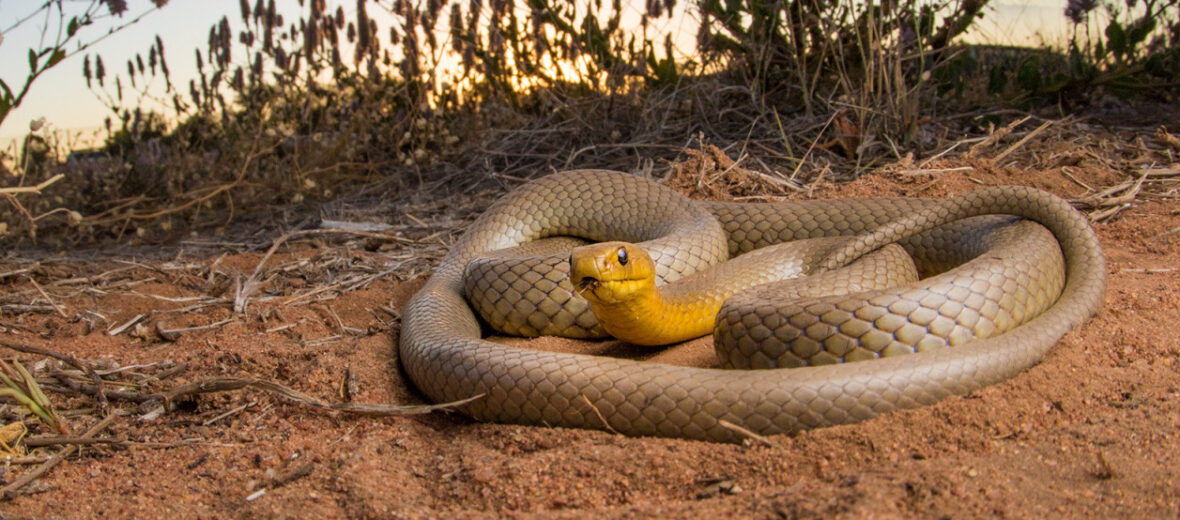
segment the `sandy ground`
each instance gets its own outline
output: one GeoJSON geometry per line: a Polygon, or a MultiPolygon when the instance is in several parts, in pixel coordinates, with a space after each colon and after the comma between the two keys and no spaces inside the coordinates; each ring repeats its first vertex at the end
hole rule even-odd
{"type": "MultiPolygon", "coordinates": [[[[1144,193],[1112,222],[1096,225],[1108,260],[1109,288],[1103,312],[1063,339],[1040,365],[1004,383],[924,408],[885,415],[866,422],[741,445],[620,436],[605,432],[476,423],[454,413],[376,418],[310,410],[254,388],[181,399],[175,411],[145,421],[138,405],[112,398],[112,407],[128,411],[100,435],[132,443],[85,446],[12,500],[0,503],[3,518],[452,517],[907,517],[1175,517],[1180,514],[1180,342],[1175,331],[1180,315],[1180,236],[1180,208],[1175,199],[1144,193]]],[[[411,245],[311,238],[285,245],[267,264],[259,291],[243,315],[231,312],[236,284],[247,279],[263,256],[257,249],[174,247],[148,256],[132,250],[116,253],[0,259],[0,273],[31,270],[0,278],[5,307],[0,314],[0,338],[121,366],[142,365],[111,377],[136,384],[125,391],[154,392],[213,377],[255,377],[275,381],[322,399],[338,400],[352,375],[355,401],[406,404],[422,403],[400,371],[396,351],[398,310],[421,283],[433,259],[413,259],[411,245]],[[164,341],[152,331],[213,324],[229,322],[164,341]],[[140,314],[142,326],[113,336],[106,332],[140,314]],[[31,278],[62,308],[55,313],[31,278]]],[[[924,166],[942,171],[913,174],[903,163],[844,185],[824,184],[811,195],[820,198],[879,195],[943,196],[990,184],[1027,184],[1072,197],[1122,181],[1119,172],[1078,161],[1037,159],[1034,168],[961,157],[924,166]]],[[[50,393],[76,434],[97,422],[92,397],[50,393]]],[[[36,465],[5,466],[6,483],[36,465]]],[[[707,363],[709,354],[693,353],[671,362],[707,363]]],[[[33,438],[53,435],[30,419],[33,438]]],[[[42,356],[21,355],[25,363],[36,367],[42,356]]],[[[53,446],[32,453],[41,457],[61,449],[53,446]]],[[[7,407],[4,421],[15,420],[14,407],[7,407]]]]}

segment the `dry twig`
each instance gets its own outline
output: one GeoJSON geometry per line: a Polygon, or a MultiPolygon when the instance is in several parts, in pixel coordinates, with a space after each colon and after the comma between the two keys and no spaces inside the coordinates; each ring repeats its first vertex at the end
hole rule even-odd
{"type": "Polygon", "coordinates": [[[394,241],[401,240],[391,235],[358,231],[331,229],[314,229],[310,230],[300,230],[287,233],[277,238],[259,262],[250,276],[243,282],[237,285],[237,290],[235,294],[233,308],[235,313],[245,313],[249,300],[262,284],[259,277],[264,266],[282,244],[291,239],[297,237],[325,234],[346,234],[385,239],[394,241]]]}
{"type": "Polygon", "coordinates": [[[1024,145],[1033,138],[1041,133],[1048,128],[1053,125],[1054,121],[1050,120],[1047,120],[1021,139],[996,156],[993,160],[997,163],[1001,162],[1004,158],[1024,145]]]}
{"type": "Polygon", "coordinates": [[[723,427],[765,445],[775,448],[782,449],[782,446],[772,441],[768,438],[734,423],[724,420],[719,420],[718,423],[723,427]]]}
{"type": "Polygon", "coordinates": [[[103,388],[103,381],[93,368],[88,365],[82,363],[76,358],[70,355],[60,353],[47,349],[11,342],[6,340],[0,339],[0,346],[21,352],[31,354],[47,356],[64,362],[76,368],[86,374],[92,380],[94,387],[93,393],[98,397],[100,402],[99,406],[105,415],[109,405],[106,395],[103,388]]]}
{"type": "Polygon", "coordinates": [[[58,313],[62,317],[68,319],[69,317],[63,309],[64,305],[58,305],[44,290],[31,275],[28,279],[35,288],[58,313]]]}
{"type": "Polygon", "coordinates": [[[973,145],[967,152],[968,157],[976,156],[979,151],[995,144],[1011,133],[1018,126],[1032,118],[1032,115],[1026,115],[1025,117],[1013,121],[1004,127],[992,132],[985,138],[973,145]]]}
{"type": "Polygon", "coordinates": [[[344,412],[372,416],[394,416],[427,414],[435,411],[446,410],[463,405],[484,397],[482,393],[468,398],[452,402],[428,405],[393,405],[372,403],[330,402],[319,399],[274,382],[252,378],[212,378],[183,385],[154,396],[161,399],[166,405],[182,397],[205,393],[237,390],[247,387],[254,387],[276,395],[294,403],[318,409],[344,412]]]}
{"type": "MultiPolygon", "coordinates": [[[[23,474],[16,480],[0,489],[0,500],[6,500],[17,496],[22,488],[43,475],[67,457],[75,450],[79,449],[79,444],[70,444],[53,455],[38,467],[23,474]]],[[[107,428],[115,419],[117,415],[110,415],[86,431],[80,438],[92,438],[107,428]]]]}
{"type": "Polygon", "coordinates": [[[592,410],[607,430],[616,435],[620,435],[622,434],[612,427],[602,414],[600,410],[590,401],[586,395],[582,394],[581,396],[586,405],[592,410]]]}
{"type": "Polygon", "coordinates": [[[24,186],[16,187],[0,188],[0,195],[34,194],[39,194],[45,189],[66,176],[63,174],[58,174],[34,186],[24,186]]]}

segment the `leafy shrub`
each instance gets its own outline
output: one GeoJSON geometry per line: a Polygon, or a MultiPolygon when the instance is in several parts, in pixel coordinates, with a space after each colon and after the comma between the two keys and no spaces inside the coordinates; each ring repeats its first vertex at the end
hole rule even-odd
{"type": "MultiPolygon", "coordinates": [[[[804,145],[836,133],[834,150],[860,167],[885,154],[922,146],[917,138],[935,103],[949,98],[1017,101],[1066,94],[1095,86],[1111,89],[1175,85],[1180,35],[1176,0],[1127,0],[1125,13],[1111,0],[1101,5],[1111,14],[1103,35],[1092,43],[1077,35],[1066,52],[959,45],[956,41],[980,15],[988,0],[907,0],[886,3],[813,0],[697,0],[685,7],[674,0],[648,0],[637,14],[619,0],[440,0],[377,2],[358,0],[349,16],[341,6],[329,11],[325,0],[303,0],[301,17],[287,21],[272,0],[239,0],[239,15],[232,23],[228,14],[210,29],[206,48],[194,50],[198,74],[186,84],[174,85],[161,37],[121,67],[109,68],[100,54],[86,55],[82,75],[111,108],[104,159],[64,170],[72,198],[36,201],[30,208],[34,215],[52,213],[54,205],[65,204],[86,216],[67,223],[81,226],[79,237],[141,233],[148,227],[225,225],[241,208],[331,199],[347,187],[383,181],[393,190],[429,182],[433,164],[465,148],[478,149],[504,129],[571,122],[603,133],[584,132],[560,143],[572,159],[589,145],[626,138],[626,123],[594,124],[605,99],[613,117],[626,110],[644,110],[644,98],[665,110],[661,121],[636,112],[641,126],[660,124],[694,138],[719,126],[707,120],[670,124],[668,117],[699,117],[708,105],[727,114],[717,103],[742,103],[754,109],[753,123],[743,122],[747,138],[755,128],[777,132],[797,172],[807,158],[793,158],[793,139],[804,145]],[[683,57],[671,34],[687,9],[696,15],[696,53],[683,57]],[[155,80],[164,83],[171,111],[160,115],[140,110],[142,87],[155,80]],[[803,135],[786,132],[779,114],[828,122],[806,126],[803,135]],[[728,85],[704,96],[690,85],[728,85]],[[370,17],[371,9],[389,9],[388,17],[370,17]],[[693,93],[675,101],[678,88],[693,93]],[[625,26],[637,16],[638,27],[625,26]]],[[[1095,0],[1075,0],[1066,13],[1080,22],[1100,6],[1095,0]]],[[[571,135],[549,127],[552,135],[571,135]]]]}

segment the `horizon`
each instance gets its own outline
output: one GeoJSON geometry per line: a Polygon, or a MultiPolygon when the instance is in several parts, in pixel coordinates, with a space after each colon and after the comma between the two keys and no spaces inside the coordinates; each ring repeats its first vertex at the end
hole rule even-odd
{"type": "MultiPolygon", "coordinates": [[[[162,38],[174,85],[179,89],[197,76],[193,51],[205,48],[210,27],[224,16],[230,18],[231,27],[241,28],[238,2],[226,1],[224,10],[210,9],[206,3],[175,0],[156,10],[148,0],[129,0],[127,12],[115,23],[126,23],[145,11],[151,11],[138,22],[110,36],[84,53],[70,56],[38,78],[23,103],[12,111],[0,126],[0,147],[7,150],[29,134],[29,122],[44,117],[48,131],[63,134],[79,148],[93,146],[104,138],[103,118],[113,115],[100,96],[104,91],[95,83],[93,89],[88,89],[82,75],[82,55],[102,55],[108,66],[108,77],[123,71],[126,61],[147,50],[158,34],[162,38]]],[[[1059,44],[1068,34],[1070,27],[1063,13],[1065,1],[1047,0],[1016,0],[989,4],[982,17],[962,39],[969,42],[1002,45],[1040,46],[1059,44]]],[[[1,36],[0,70],[20,70],[20,74],[5,79],[15,91],[29,72],[24,50],[35,45],[40,35],[39,23],[27,23],[1,36]]],[[[10,28],[16,19],[29,13],[4,8],[14,4],[14,0],[0,0],[0,29],[10,28]]],[[[110,18],[102,7],[103,16],[95,26],[79,29],[80,41],[88,41],[104,33],[110,18]]],[[[167,108],[162,102],[163,84],[153,80],[146,91],[158,99],[144,98],[147,110],[167,108]]],[[[329,11],[341,4],[349,17],[355,15],[355,2],[330,0],[329,11]]],[[[304,14],[294,2],[286,2],[279,10],[286,16],[304,14]]],[[[692,41],[695,35],[681,32],[676,39],[692,41]]],[[[625,2],[624,9],[642,9],[633,2],[625,2]]],[[[386,17],[388,12],[372,12],[374,18],[386,17]]],[[[66,15],[79,6],[65,4],[66,15]]]]}

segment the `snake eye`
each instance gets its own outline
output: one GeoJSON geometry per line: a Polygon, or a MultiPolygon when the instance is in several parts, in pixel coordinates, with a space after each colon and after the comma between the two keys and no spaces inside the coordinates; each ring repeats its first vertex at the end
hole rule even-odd
{"type": "Polygon", "coordinates": [[[625,248],[620,247],[617,252],[617,258],[620,265],[626,265],[628,261],[628,256],[625,248]]]}

